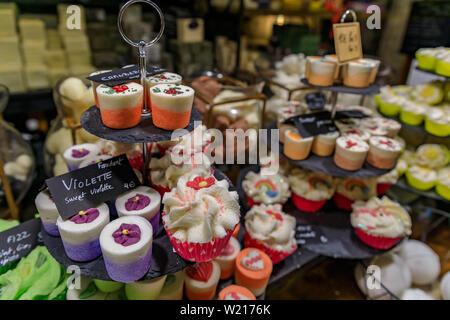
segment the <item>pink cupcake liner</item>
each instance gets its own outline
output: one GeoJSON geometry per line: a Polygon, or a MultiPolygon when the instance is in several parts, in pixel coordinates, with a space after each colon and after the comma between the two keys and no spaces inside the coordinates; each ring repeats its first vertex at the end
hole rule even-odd
{"type": "Polygon", "coordinates": [[[142,171],[143,165],[143,155],[141,154],[139,154],[133,157],[128,157],[129,162],[130,162],[131,167],[140,171],[142,171]]]}
{"type": "Polygon", "coordinates": [[[343,210],[350,211],[352,211],[352,205],[354,202],[354,200],[352,200],[349,198],[337,192],[335,192],[333,196],[333,200],[337,207],[343,210]]]}
{"type": "Polygon", "coordinates": [[[299,210],[312,213],[316,212],[322,208],[325,204],[327,201],[327,199],[321,200],[319,201],[309,200],[296,194],[297,193],[292,193],[292,200],[294,204],[299,210]]]}
{"type": "Polygon", "coordinates": [[[377,186],[377,195],[384,195],[392,185],[392,183],[378,183],[377,186]]]}
{"type": "MultiPolygon", "coordinates": [[[[182,242],[174,238],[172,233],[167,227],[163,219],[162,221],[165,229],[173,247],[178,254],[184,259],[189,261],[198,262],[202,262],[209,261],[219,256],[224,249],[228,243],[234,229],[228,230],[224,238],[220,238],[214,237],[210,242],[206,243],[194,243],[182,242]]],[[[163,211],[162,215],[164,216],[167,214],[163,211]]]]}
{"type": "Polygon", "coordinates": [[[355,232],[358,237],[359,237],[361,241],[370,246],[377,249],[385,250],[389,249],[395,245],[401,238],[401,237],[392,238],[386,237],[377,236],[373,236],[364,231],[359,228],[355,228],[355,232]]]}
{"type": "Polygon", "coordinates": [[[166,192],[170,192],[172,190],[168,187],[166,187],[154,184],[151,179],[151,175],[149,171],[148,178],[148,180],[152,188],[154,188],[161,196],[162,199],[163,197],[166,192]]]}
{"type": "Polygon", "coordinates": [[[244,242],[244,247],[247,248],[254,248],[259,249],[266,253],[270,258],[272,260],[273,264],[276,264],[280,262],[293,253],[297,248],[297,244],[290,250],[286,252],[280,251],[275,250],[263,244],[263,243],[256,239],[252,238],[250,234],[246,231],[245,233],[244,242]]]}
{"type": "Polygon", "coordinates": [[[255,205],[259,205],[261,204],[260,202],[256,202],[252,199],[254,198],[252,198],[247,195],[246,196],[249,208],[253,207],[255,205]]]}

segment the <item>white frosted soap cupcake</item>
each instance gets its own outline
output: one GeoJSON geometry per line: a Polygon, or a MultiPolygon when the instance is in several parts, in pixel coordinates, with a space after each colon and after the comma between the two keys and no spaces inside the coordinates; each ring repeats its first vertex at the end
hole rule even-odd
{"type": "Polygon", "coordinates": [[[367,143],[360,139],[347,136],[343,136],[338,138],[336,142],[336,150],[334,156],[334,161],[337,166],[343,169],[353,171],[359,170],[363,165],[367,154],[369,150],[369,146],[367,143]]]}
{"type": "Polygon", "coordinates": [[[287,178],[281,175],[276,174],[272,175],[261,175],[260,173],[248,172],[242,184],[243,188],[247,196],[248,204],[251,207],[256,204],[273,204],[277,203],[284,204],[291,195],[287,178]]]}
{"type": "Polygon", "coordinates": [[[147,88],[149,88],[159,84],[181,84],[182,80],[182,76],[178,74],[169,72],[164,72],[162,73],[156,74],[146,78],[145,83],[146,81],[147,88]]]}
{"type": "Polygon", "coordinates": [[[57,220],[57,224],[63,243],[65,251],[68,257],[73,260],[82,262],[92,260],[101,255],[101,252],[99,240],[100,234],[104,227],[109,223],[110,219],[108,206],[104,203],[96,207],[81,211],[69,219],[64,221],[60,216],[57,220]]]}
{"type": "Polygon", "coordinates": [[[35,205],[39,213],[43,226],[47,233],[53,236],[60,236],[59,231],[57,225],[57,220],[59,216],[59,213],[57,209],[53,199],[50,195],[47,189],[40,192],[35,199],[35,205]]]}
{"type": "Polygon", "coordinates": [[[189,124],[194,98],[195,90],[188,86],[172,84],[160,84],[152,87],[150,91],[152,112],[153,124],[159,128],[167,130],[172,130],[184,128],[189,124]]]}
{"type": "Polygon", "coordinates": [[[100,109],[102,121],[105,126],[115,129],[123,129],[133,127],[140,123],[143,104],[143,86],[134,82],[130,82],[122,85],[117,85],[112,87],[102,84],[97,88],[98,105],[100,109]]]}
{"type": "Polygon", "coordinates": [[[161,196],[157,191],[151,188],[144,186],[140,186],[119,196],[116,200],[115,203],[117,211],[119,217],[124,216],[139,216],[148,220],[152,226],[154,234],[158,233],[160,216],[161,196]]]}
{"type": "Polygon", "coordinates": [[[136,281],[143,277],[149,271],[152,255],[152,249],[153,231],[150,222],[144,218],[137,216],[125,216],[117,219],[105,226],[100,235],[100,244],[108,274],[112,280],[120,282],[128,283],[136,281]]]}
{"type": "Polygon", "coordinates": [[[63,156],[64,160],[70,172],[71,171],[78,169],[81,163],[85,160],[93,157],[98,155],[101,151],[99,147],[95,144],[86,143],[88,144],[83,144],[75,145],[69,148],[64,151],[63,156]]]}
{"type": "Polygon", "coordinates": [[[163,276],[149,280],[143,280],[129,283],[125,284],[125,292],[128,300],[155,300],[160,294],[166,280],[167,275],[163,275],[163,276]]]}
{"type": "Polygon", "coordinates": [[[221,272],[220,279],[226,279],[232,276],[234,272],[236,258],[241,249],[241,245],[237,239],[233,237],[231,237],[228,243],[220,255],[213,260],[219,264],[221,272]]]}
{"type": "Polygon", "coordinates": [[[402,149],[400,143],[395,140],[390,138],[377,136],[370,137],[369,143],[370,147],[367,158],[367,162],[373,166],[377,168],[384,169],[390,169],[394,168],[397,159],[402,149]]]}

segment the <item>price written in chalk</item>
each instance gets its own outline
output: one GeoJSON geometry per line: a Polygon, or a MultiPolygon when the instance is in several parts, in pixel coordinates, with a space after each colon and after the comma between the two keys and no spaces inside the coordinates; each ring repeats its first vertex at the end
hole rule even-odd
{"type": "Polygon", "coordinates": [[[361,59],[363,55],[362,50],[360,27],[359,22],[352,22],[350,23],[341,23],[333,25],[334,40],[336,53],[339,63],[345,63],[356,60],[361,59]]]}
{"type": "Polygon", "coordinates": [[[26,222],[16,227],[0,233],[0,268],[15,261],[27,255],[32,250],[35,248],[38,242],[41,224],[39,217],[26,222]]]}
{"type": "Polygon", "coordinates": [[[46,180],[46,183],[61,217],[65,220],[82,210],[94,207],[106,201],[115,199],[121,194],[140,185],[139,181],[130,165],[126,155],[122,155],[90,165],[86,167],[46,180]]]}

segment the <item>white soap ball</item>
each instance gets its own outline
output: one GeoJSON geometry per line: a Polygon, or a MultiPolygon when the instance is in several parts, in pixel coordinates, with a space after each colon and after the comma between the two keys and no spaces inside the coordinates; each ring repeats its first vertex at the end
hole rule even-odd
{"type": "Polygon", "coordinates": [[[60,86],[59,90],[62,95],[72,101],[79,101],[83,100],[86,94],[87,89],[88,90],[86,86],[81,79],[74,77],[70,77],[63,81],[60,86]]]}
{"type": "Polygon", "coordinates": [[[425,292],[423,290],[419,289],[410,288],[410,289],[405,290],[401,298],[403,300],[435,300],[435,299],[425,292]]]}
{"type": "Polygon", "coordinates": [[[439,277],[440,271],[440,261],[439,257],[431,248],[421,241],[413,240],[408,240],[401,248],[399,254],[407,265],[411,272],[412,278],[412,282],[417,285],[426,285],[432,283],[439,277]]]}
{"type": "Polygon", "coordinates": [[[4,164],[4,170],[6,175],[9,176],[23,176],[27,174],[27,170],[17,163],[12,161],[4,164]]]}
{"type": "MultiPolygon", "coordinates": [[[[404,291],[411,286],[411,273],[403,260],[397,255],[391,253],[387,253],[376,257],[366,264],[368,266],[376,266],[380,268],[380,279],[382,284],[397,297],[401,297],[404,291]]],[[[375,287],[369,290],[367,286],[368,285],[367,280],[370,275],[366,274],[366,270],[358,263],[355,269],[355,279],[360,290],[371,299],[390,299],[391,297],[385,289],[381,285],[379,288],[375,287]]]]}
{"type": "Polygon", "coordinates": [[[446,300],[450,300],[450,271],[446,273],[442,279],[440,285],[441,294],[443,299],[446,300]]]}
{"type": "Polygon", "coordinates": [[[32,164],[32,160],[30,156],[26,154],[22,154],[16,159],[16,163],[18,164],[28,171],[31,168],[32,164]]]}
{"type": "Polygon", "coordinates": [[[91,107],[95,105],[96,104],[95,99],[94,92],[92,88],[93,87],[89,87],[86,91],[84,96],[83,99],[83,103],[85,106],[86,107],[91,107]]]}

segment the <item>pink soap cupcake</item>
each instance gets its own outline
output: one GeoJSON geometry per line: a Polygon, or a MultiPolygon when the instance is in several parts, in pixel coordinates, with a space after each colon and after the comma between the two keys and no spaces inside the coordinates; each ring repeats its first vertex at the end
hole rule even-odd
{"type": "Polygon", "coordinates": [[[306,212],[315,212],[321,209],[329,199],[331,199],[335,191],[335,188],[332,177],[328,175],[316,172],[311,172],[297,168],[292,170],[289,176],[289,183],[293,192],[292,193],[292,200],[295,206],[299,209],[306,212]]]}
{"type": "Polygon", "coordinates": [[[297,248],[297,244],[295,238],[295,230],[296,222],[295,218],[287,214],[282,211],[281,205],[277,204],[273,205],[261,205],[255,206],[245,215],[245,248],[256,248],[261,250],[267,254],[274,264],[278,263],[294,252],[297,248]]]}
{"type": "Polygon", "coordinates": [[[355,230],[357,236],[366,244],[374,248],[386,250],[391,248],[403,237],[411,234],[411,220],[409,214],[397,203],[390,200],[386,196],[381,199],[375,197],[366,202],[358,201],[353,206],[353,211],[351,215],[351,223],[355,230]]]}
{"type": "Polygon", "coordinates": [[[228,182],[224,180],[218,181],[212,176],[206,178],[192,174],[181,177],[178,181],[176,188],[165,194],[163,198],[164,210],[162,214],[162,221],[171,242],[175,250],[180,256],[189,261],[202,262],[213,259],[220,255],[227,244],[240,218],[240,210],[237,193],[229,190],[228,182]]]}
{"type": "Polygon", "coordinates": [[[343,210],[352,211],[352,204],[357,200],[367,200],[372,197],[376,196],[376,178],[367,178],[363,179],[357,178],[336,178],[337,185],[336,190],[333,197],[333,200],[337,207],[343,210]]]}

